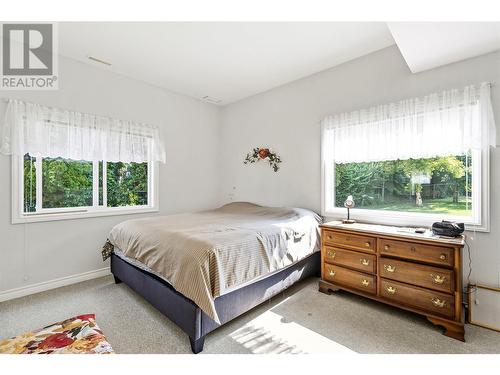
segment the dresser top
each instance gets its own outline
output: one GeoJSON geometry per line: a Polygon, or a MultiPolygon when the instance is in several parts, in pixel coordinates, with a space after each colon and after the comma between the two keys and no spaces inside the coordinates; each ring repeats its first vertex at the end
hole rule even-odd
{"type": "Polygon", "coordinates": [[[421,234],[414,232],[415,228],[409,227],[402,227],[381,225],[360,223],[344,224],[340,221],[330,221],[321,225],[321,227],[345,230],[364,233],[369,233],[377,235],[387,235],[395,237],[399,237],[409,239],[409,238],[413,239],[437,242],[443,244],[448,244],[464,246],[464,235],[454,238],[434,235],[431,230],[427,229],[425,233],[421,234]]]}

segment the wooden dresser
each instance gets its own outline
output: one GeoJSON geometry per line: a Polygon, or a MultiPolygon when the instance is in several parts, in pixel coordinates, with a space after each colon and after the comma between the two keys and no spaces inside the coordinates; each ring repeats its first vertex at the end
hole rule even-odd
{"type": "Polygon", "coordinates": [[[321,279],[319,283],[319,291],[327,293],[341,289],[394,306],[424,315],[429,321],[446,329],[444,335],[464,341],[464,317],[462,303],[462,270],[461,253],[464,243],[464,238],[446,238],[434,236],[430,233],[418,234],[403,228],[364,224],[343,224],[339,222],[331,222],[321,225],[321,279]]]}

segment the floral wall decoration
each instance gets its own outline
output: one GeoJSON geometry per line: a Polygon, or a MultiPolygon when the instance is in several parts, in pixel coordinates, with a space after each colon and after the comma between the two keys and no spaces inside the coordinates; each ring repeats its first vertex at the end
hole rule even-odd
{"type": "Polygon", "coordinates": [[[252,152],[248,153],[247,154],[243,164],[249,164],[257,162],[261,160],[267,160],[272,169],[276,172],[279,170],[279,165],[281,162],[280,156],[268,148],[264,148],[253,148],[252,152]]]}

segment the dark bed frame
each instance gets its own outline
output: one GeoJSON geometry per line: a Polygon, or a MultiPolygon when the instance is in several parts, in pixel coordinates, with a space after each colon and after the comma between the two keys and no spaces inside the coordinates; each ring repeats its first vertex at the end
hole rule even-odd
{"type": "MultiPolygon", "coordinates": [[[[117,283],[123,282],[143,297],[185,332],[189,337],[193,353],[198,353],[203,350],[205,335],[221,326],[205,314],[194,302],[175,290],[164,280],[125,261],[112,253],[111,260],[111,270],[117,283]]],[[[224,324],[264,302],[299,281],[311,276],[318,276],[320,268],[320,253],[316,252],[295,264],[270,276],[221,296],[215,299],[215,307],[221,323],[224,324]]]]}

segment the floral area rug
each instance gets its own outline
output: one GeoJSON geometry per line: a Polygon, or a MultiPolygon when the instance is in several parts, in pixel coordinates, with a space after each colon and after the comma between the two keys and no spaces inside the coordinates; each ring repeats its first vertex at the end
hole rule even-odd
{"type": "Polygon", "coordinates": [[[0,340],[0,354],[112,354],[113,350],[96,323],[94,314],[86,314],[77,316],[48,326],[43,328],[8,339],[0,340]]]}

